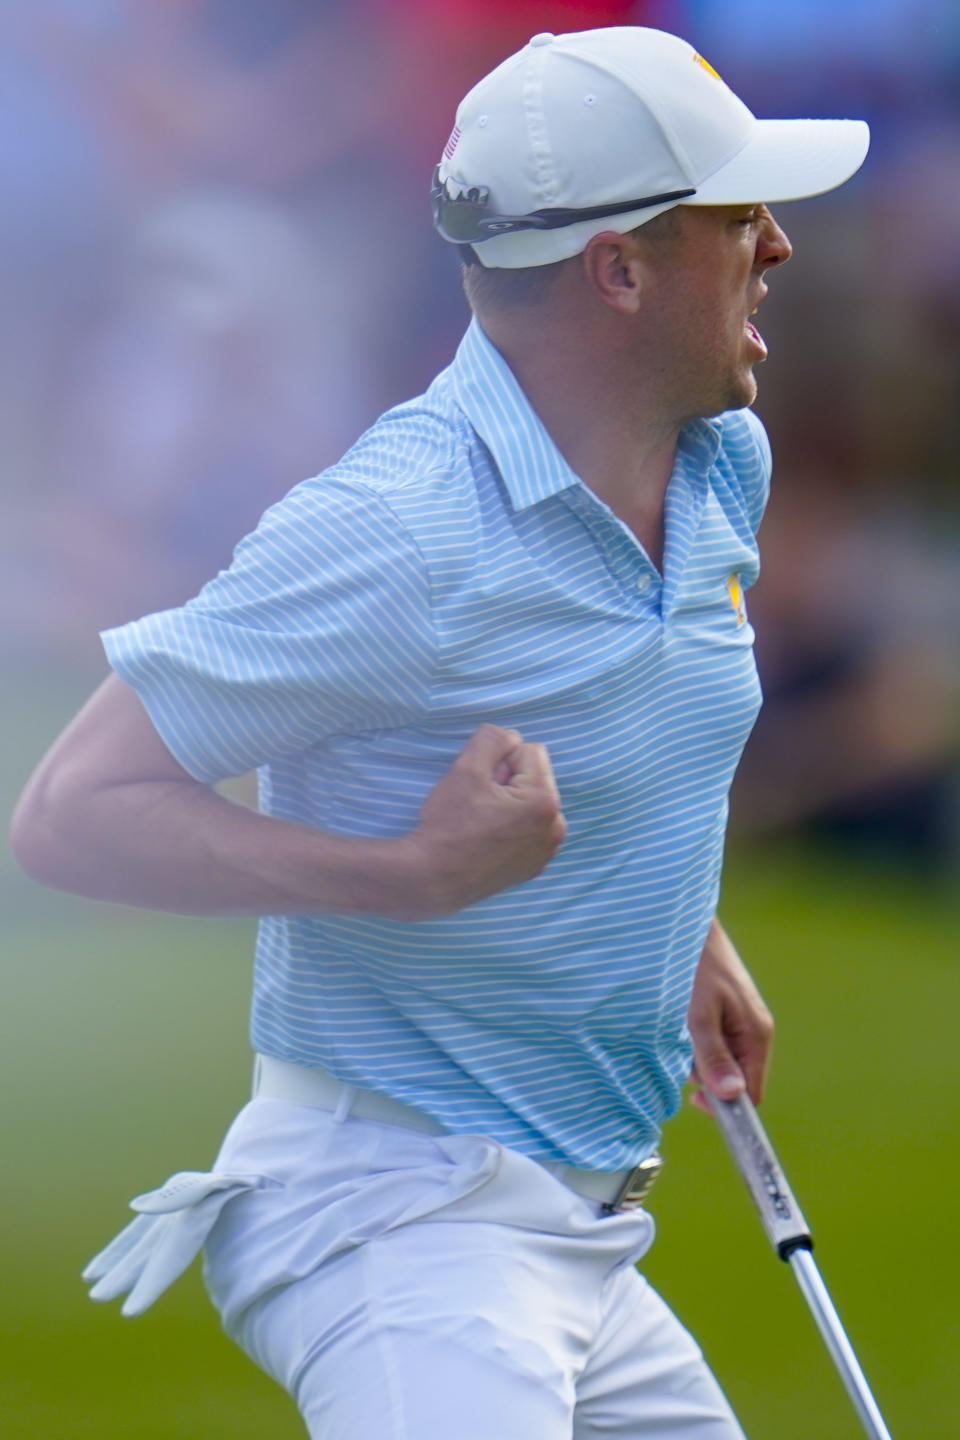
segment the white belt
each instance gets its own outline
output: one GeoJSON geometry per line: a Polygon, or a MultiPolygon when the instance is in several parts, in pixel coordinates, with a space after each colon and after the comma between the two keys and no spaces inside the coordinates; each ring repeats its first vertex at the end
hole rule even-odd
{"type": "MultiPolygon", "coordinates": [[[[389,1096],[343,1083],[318,1068],[307,1068],[262,1055],[257,1055],[254,1069],[253,1098],[280,1100],[336,1113],[339,1118],[352,1117],[436,1135],[448,1133],[445,1127],[424,1113],[389,1096]]],[[[561,1163],[539,1162],[566,1186],[582,1196],[601,1203],[606,1210],[619,1212],[637,1208],[646,1197],[663,1164],[660,1155],[652,1155],[631,1169],[611,1172],[582,1169],[561,1163]]]]}

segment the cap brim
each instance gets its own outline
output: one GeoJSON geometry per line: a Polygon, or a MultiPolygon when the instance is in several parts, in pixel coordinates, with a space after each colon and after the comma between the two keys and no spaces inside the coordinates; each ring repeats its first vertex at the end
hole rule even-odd
{"type": "Polygon", "coordinates": [[[685,204],[710,205],[772,203],[801,199],[827,192],[848,180],[863,163],[869,144],[869,126],[861,120],[791,119],[787,120],[758,120],[748,142],[732,159],[697,187],[697,193],[685,204]]]}

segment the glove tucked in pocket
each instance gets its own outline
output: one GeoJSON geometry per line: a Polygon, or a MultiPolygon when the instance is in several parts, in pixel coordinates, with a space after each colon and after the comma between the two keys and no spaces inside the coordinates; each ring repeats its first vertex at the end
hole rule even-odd
{"type": "Polygon", "coordinates": [[[131,1200],[131,1208],[140,1213],[84,1268],[83,1280],[96,1282],[90,1292],[91,1299],[105,1302],[129,1291],[121,1311],[126,1317],[143,1313],[186,1269],[200,1251],[225,1205],[238,1195],[271,1183],[262,1176],[186,1171],[174,1175],[159,1188],[131,1200]]]}

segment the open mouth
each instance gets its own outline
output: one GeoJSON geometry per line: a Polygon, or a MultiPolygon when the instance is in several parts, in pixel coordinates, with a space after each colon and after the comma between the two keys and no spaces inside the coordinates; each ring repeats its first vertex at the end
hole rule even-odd
{"type": "MultiPolygon", "coordinates": [[[[745,321],[745,329],[748,337],[762,354],[764,358],[767,353],[767,347],[762,337],[750,318],[745,321]]],[[[756,314],[755,310],[752,314],[756,314]]]]}

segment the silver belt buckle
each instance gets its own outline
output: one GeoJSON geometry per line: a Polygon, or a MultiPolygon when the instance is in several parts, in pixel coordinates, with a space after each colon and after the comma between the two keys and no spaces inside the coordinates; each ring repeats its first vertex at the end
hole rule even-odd
{"type": "Polygon", "coordinates": [[[605,1213],[619,1213],[631,1211],[642,1206],[664,1165],[664,1160],[660,1155],[655,1153],[638,1164],[627,1174],[619,1190],[612,1200],[601,1206],[605,1213]]]}

